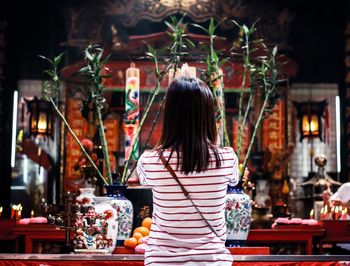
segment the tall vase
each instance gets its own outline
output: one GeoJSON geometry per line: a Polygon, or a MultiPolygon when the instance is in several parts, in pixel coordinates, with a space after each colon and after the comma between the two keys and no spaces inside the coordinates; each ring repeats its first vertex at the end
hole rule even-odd
{"type": "Polygon", "coordinates": [[[89,206],[93,204],[94,200],[93,200],[95,196],[94,194],[95,188],[79,188],[80,193],[78,197],[76,199],[76,203],[82,206],[89,206]]]}
{"type": "Polygon", "coordinates": [[[227,235],[226,245],[231,247],[236,246],[244,246],[249,232],[250,227],[252,206],[251,205],[251,199],[239,186],[235,187],[228,186],[227,194],[226,198],[225,219],[226,217],[227,235]]]}
{"type": "Polygon", "coordinates": [[[109,185],[105,187],[107,191],[106,197],[111,198],[111,204],[112,208],[116,210],[118,214],[118,226],[117,245],[122,245],[125,239],[129,238],[131,236],[133,224],[133,206],[130,200],[125,197],[125,191],[128,186],[122,185],[109,185]]]}

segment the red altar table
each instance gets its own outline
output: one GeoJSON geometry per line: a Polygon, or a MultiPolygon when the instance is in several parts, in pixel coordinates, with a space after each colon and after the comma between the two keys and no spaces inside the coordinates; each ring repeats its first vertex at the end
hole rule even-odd
{"type": "MultiPolygon", "coordinates": [[[[35,252],[34,246],[34,242],[39,241],[46,241],[63,242],[65,239],[65,230],[59,228],[53,225],[41,224],[36,224],[32,225],[17,225],[13,230],[14,234],[19,237],[23,237],[24,241],[24,253],[29,254],[35,252]]],[[[231,254],[236,255],[269,255],[271,250],[267,247],[242,247],[240,248],[229,248],[231,254]]],[[[126,249],[122,247],[117,247],[113,254],[134,254],[131,250],[126,249]]],[[[71,238],[73,237],[73,233],[71,233],[71,238]]]]}
{"type": "Polygon", "coordinates": [[[255,244],[266,245],[270,243],[301,243],[305,244],[306,250],[306,255],[312,255],[312,251],[314,239],[318,238],[323,236],[325,231],[322,227],[294,226],[289,227],[270,229],[251,229],[248,236],[247,243],[250,244],[255,244]]]}
{"type": "MultiPolygon", "coordinates": [[[[323,236],[325,231],[322,227],[292,227],[288,228],[266,229],[251,229],[248,236],[247,243],[250,245],[256,245],[261,249],[254,249],[261,253],[248,253],[253,251],[241,249],[240,252],[247,252],[245,253],[240,253],[240,255],[245,254],[251,255],[258,254],[266,254],[267,249],[263,250],[261,246],[265,246],[271,243],[300,243],[305,245],[307,256],[312,254],[313,243],[315,239],[323,236]]],[[[65,231],[52,225],[24,225],[22,226],[18,225],[13,230],[13,234],[19,237],[24,237],[24,253],[34,253],[33,245],[35,241],[50,241],[63,242],[65,238],[65,231]]]]}
{"type": "MultiPolygon", "coordinates": [[[[143,255],[136,255],[132,254],[124,255],[61,255],[51,255],[29,254],[18,255],[8,254],[0,254],[0,266],[82,266],[117,266],[121,265],[128,266],[139,266],[144,265],[143,260],[143,255]]],[[[350,256],[300,256],[273,256],[250,256],[233,256],[234,261],[232,265],[235,266],[251,266],[256,265],[263,266],[267,265],[310,266],[341,266],[350,265],[350,256]]]]}

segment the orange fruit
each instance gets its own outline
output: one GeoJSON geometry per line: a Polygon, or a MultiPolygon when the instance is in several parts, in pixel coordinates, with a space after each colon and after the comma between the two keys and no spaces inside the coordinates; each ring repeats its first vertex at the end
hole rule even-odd
{"type": "Polygon", "coordinates": [[[146,217],[142,222],[142,227],[145,227],[149,229],[150,230],[152,222],[152,218],[148,217],[146,217]]]}
{"type": "Polygon", "coordinates": [[[138,240],[138,244],[143,244],[142,240],[141,239],[140,237],[138,240]]]}
{"type": "Polygon", "coordinates": [[[142,234],[144,236],[148,236],[150,232],[148,228],[142,226],[140,227],[135,228],[134,233],[138,232],[142,234]]]}
{"type": "Polygon", "coordinates": [[[124,240],[124,247],[129,248],[133,248],[131,249],[135,248],[138,243],[138,240],[136,238],[132,237],[130,238],[128,238],[124,240]]]}
{"type": "Polygon", "coordinates": [[[132,237],[137,239],[138,240],[144,236],[139,232],[134,232],[132,236],[132,237]]]}

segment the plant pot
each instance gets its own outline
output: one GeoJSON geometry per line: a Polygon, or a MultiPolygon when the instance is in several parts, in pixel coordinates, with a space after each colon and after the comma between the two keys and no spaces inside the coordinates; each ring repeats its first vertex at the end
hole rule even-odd
{"type": "Polygon", "coordinates": [[[251,199],[241,188],[228,186],[226,201],[225,214],[227,230],[227,236],[226,245],[231,247],[236,246],[243,246],[247,239],[250,227],[252,206],[251,205],[251,199]]]}

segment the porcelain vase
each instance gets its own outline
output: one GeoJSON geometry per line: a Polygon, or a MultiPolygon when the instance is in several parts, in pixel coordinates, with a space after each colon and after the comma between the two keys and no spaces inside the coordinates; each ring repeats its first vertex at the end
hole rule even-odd
{"type": "Polygon", "coordinates": [[[78,197],[76,197],[76,203],[82,206],[90,206],[93,204],[95,195],[94,194],[95,188],[79,188],[79,191],[80,193],[78,197]]]}
{"type": "Polygon", "coordinates": [[[118,230],[118,212],[112,206],[112,199],[109,197],[95,197],[92,205],[82,205],[79,212],[76,214],[75,231],[75,236],[73,242],[76,253],[93,253],[91,254],[100,253],[105,254],[112,253],[114,250],[116,245],[118,230]]]}
{"type": "Polygon", "coordinates": [[[130,200],[125,197],[125,191],[127,187],[123,185],[110,185],[106,187],[107,192],[106,196],[111,198],[111,205],[114,210],[118,213],[118,226],[117,245],[122,245],[125,239],[129,238],[132,234],[134,210],[133,212],[133,206],[130,200]]]}
{"type": "Polygon", "coordinates": [[[227,194],[226,199],[225,214],[227,230],[227,236],[226,245],[231,247],[236,246],[243,246],[248,236],[249,231],[250,227],[252,206],[251,205],[251,200],[248,194],[245,193],[241,188],[228,186],[227,194]]]}

